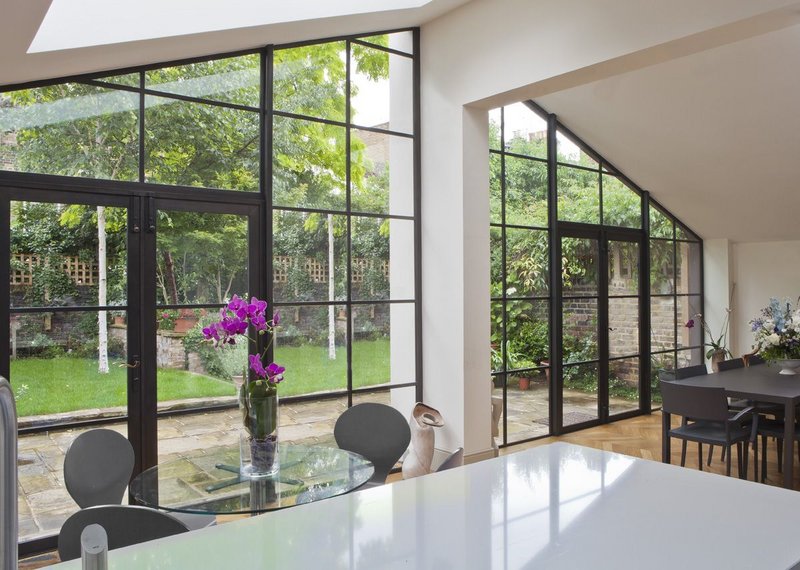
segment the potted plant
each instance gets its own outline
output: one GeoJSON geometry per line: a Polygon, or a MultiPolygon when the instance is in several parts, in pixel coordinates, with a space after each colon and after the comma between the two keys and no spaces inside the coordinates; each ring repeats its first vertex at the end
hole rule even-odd
{"type": "Polygon", "coordinates": [[[725,318],[722,325],[720,335],[716,336],[713,335],[708,324],[700,313],[695,314],[684,326],[688,329],[692,329],[696,325],[696,321],[699,321],[706,337],[711,341],[702,344],[710,348],[706,353],[706,359],[710,359],[712,364],[712,369],[715,373],[719,371],[719,363],[723,361],[731,354],[726,345],[727,341],[727,336],[731,309],[726,308],[725,318]]]}
{"type": "Polygon", "coordinates": [[[261,354],[249,354],[249,369],[245,373],[239,395],[240,411],[242,415],[242,428],[240,440],[241,467],[240,472],[242,476],[252,478],[266,477],[278,469],[278,384],[283,381],[285,368],[273,362],[265,367],[263,361],[280,319],[277,311],[269,321],[266,314],[267,303],[254,297],[248,302],[235,295],[226,307],[220,310],[220,320],[202,329],[204,338],[213,342],[216,348],[237,344],[237,340],[255,341],[247,336],[248,330],[255,330],[258,335],[269,334],[269,339],[261,354]]]}

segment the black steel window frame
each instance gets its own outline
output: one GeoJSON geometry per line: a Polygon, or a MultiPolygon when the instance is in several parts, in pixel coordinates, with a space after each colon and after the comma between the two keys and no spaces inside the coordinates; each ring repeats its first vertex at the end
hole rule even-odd
{"type": "MultiPolygon", "coordinates": [[[[500,221],[490,221],[490,232],[499,230],[502,242],[501,259],[502,296],[489,298],[492,306],[499,303],[502,308],[502,326],[503,370],[491,370],[492,379],[501,379],[503,401],[501,448],[578,430],[604,423],[651,413],[651,361],[654,354],[671,354],[677,367],[679,352],[695,350],[703,346],[678,347],[677,297],[697,297],[702,313],[704,298],[702,239],[615,166],[550,113],[532,100],[522,102],[536,115],[547,122],[547,159],[508,152],[505,143],[505,109],[500,107],[500,148],[489,148],[489,155],[500,157],[500,192],[501,200],[500,221]],[[640,362],[639,401],[638,410],[615,414],[601,413],[597,420],[563,427],[562,367],[562,347],[560,343],[563,298],[560,275],[560,241],[562,236],[578,234],[597,235],[599,245],[609,239],[629,240],[639,244],[640,295],[630,295],[639,299],[639,351],[637,355],[640,362]],[[507,340],[507,301],[548,301],[550,305],[548,310],[550,338],[549,346],[550,382],[549,391],[550,431],[544,435],[512,442],[508,441],[507,417],[508,405],[507,377],[512,373],[545,369],[541,367],[509,370],[505,348],[507,340]],[[673,289],[674,317],[674,347],[664,351],[651,351],[651,311],[650,250],[651,239],[663,239],[673,242],[673,283],[677,283],[677,250],[679,242],[699,244],[700,292],[679,293],[676,285],[673,289]],[[549,290],[547,296],[507,297],[506,264],[506,228],[548,231],[549,290]],[[548,168],[548,227],[505,224],[506,193],[505,157],[511,157],[546,163],[548,168]],[[557,179],[559,166],[594,172],[598,174],[599,224],[592,224],[559,220],[557,179]],[[604,225],[603,196],[603,175],[614,176],[627,187],[641,197],[641,228],[632,228],[604,225]],[[595,168],[558,160],[556,133],[562,133],[598,164],[595,168]],[[655,207],[672,222],[672,238],[650,237],[650,206],[655,207]],[[678,227],[685,233],[686,239],[677,239],[678,227]]],[[[632,356],[609,357],[598,345],[599,360],[592,361],[607,372],[608,362],[628,358],[632,356]]]]}
{"type": "MultiPolygon", "coordinates": [[[[411,27],[334,37],[214,54],[92,73],[0,86],[0,93],[73,83],[139,94],[138,125],[139,132],[138,175],[135,181],[108,180],[0,170],[0,216],[8,229],[11,201],[37,201],[68,203],[72,200],[82,203],[120,205],[128,200],[131,210],[137,210],[143,197],[202,204],[205,211],[213,212],[215,203],[222,214],[231,204],[259,208],[258,227],[250,229],[258,236],[256,244],[251,238],[249,247],[251,263],[258,256],[254,294],[262,296],[273,306],[284,304],[303,305],[315,303],[273,303],[272,264],[272,211],[276,210],[314,212],[348,216],[348,315],[352,314],[352,307],[363,304],[414,304],[415,379],[409,382],[352,388],[352,332],[349,318],[347,335],[348,380],[346,389],[322,393],[282,398],[285,403],[346,398],[350,407],[354,395],[413,388],[418,401],[422,399],[423,381],[422,350],[421,263],[420,34],[419,28],[411,27]],[[413,215],[400,215],[350,211],[349,151],[346,158],[348,202],[346,211],[284,207],[278,208],[272,206],[272,116],[285,116],[347,127],[348,147],[351,128],[412,139],[413,182],[413,215]],[[347,120],[343,123],[273,110],[272,62],[274,50],[336,42],[356,44],[407,58],[412,62],[412,133],[359,125],[349,120],[350,81],[350,58],[347,62],[347,120]],[[162,184],[147,181],[145,174],[145,99],[150,96],[253,113],[259,117],[259,182],[257,191],[244,191],[162,184]],[[352,300],[350,293],[350,216],[405,220],[414,223],[414,299],[352,300]],[[145,71],[246,55],[259,55],[259,103],[257,107],[160,91],[156,86],[145,86],[145,71]],[[411,32],[412,54],[364,41],[371,36],[411,32]],[[108,77],[139,73],[139,86],[124,85],[106,81],[108,77]]],[[[51,425],[21,430],[21,434],[123,422],[129,418],[127,414],[115,418],[51,425]]],[[[20,543],[20,555],[27,555],[56,547],[56,536],[50,536],[20,543]]],[[[9,319],[11,313],[53,312],[54,307],[11,307],[7,301],[0,311],[0,318],[9,319]]],[[[0,294],[10,300],[10,264],[0,264],[0,294]]],[[[232,406],[197,407],[157,415],[158,419],[165,416],[189,414],[232,406]]],[[[0,374],[10,378],[10,355],[5,350],[0,356],[0,374]]],[[[88,311],[104,307],[56,307],[60,311],[88,311]]],[[[0,244],[10,251],[9,231],[0,232],[0,244]]],[[[141,312],[142,308],[137,299],[129,299],[126,309],[141,312]]],[[[9,327],[0,327],[0,342],[9,343],[9,327]]],[[[138,279],[134,270],[129,267],[129,285],[138,279]]],[[[163,305],[158,308],[182,308],[187,305],[163,305]]],[[[129,400],[129,411],[136,414],[137,408],[129,400]]],[[[219,304],[208,304],[208,308],[218,308],[219,304]]],[[[346,301],[337,301],[332,304],[343,305],[346,301]]]]}

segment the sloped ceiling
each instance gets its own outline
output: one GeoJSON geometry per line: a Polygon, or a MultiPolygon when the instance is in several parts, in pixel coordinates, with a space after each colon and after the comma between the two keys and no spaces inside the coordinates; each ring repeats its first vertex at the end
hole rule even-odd
{"type": "MultiPolygon", "coordinates": [[[[168,61],[284,43],[421,25],[467,2],[469,0],[432,0],[423,7],[300,21],[186,35],[40,53],[26,53],[50,5],[50,0],[1,0],[0,5],[0,86],[168,61]]],[[[109,26],[125,26],[127,9],[136,9],[137,3],[133,1],[126,3],[115,0],[119,6],[119,21],[108,22],[109,26]]],[[[226,2],[220,2],[221,8],[226,9],[226,2]]]]}
{"type": "Polygon", "coordinates": [[[646,190],[704,238],[727,238],[738,242],[800,239],[800,73],[796,72],[800,54],[800,26],[794,26],[674,60],[547,95],[536,100],[646,190]]]}

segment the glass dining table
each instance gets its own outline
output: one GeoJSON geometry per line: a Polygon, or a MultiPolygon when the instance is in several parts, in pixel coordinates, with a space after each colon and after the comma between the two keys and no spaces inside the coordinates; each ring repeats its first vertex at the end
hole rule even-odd
{"type": "Polygon", "coordinates": [[[142,472],[131,481],[129,493],[137,504],[168,511],[197,514],[258,514],[347,493],[360,487],[370,479],[374,471],[372,463],[358,454],[332,447],[307,446],[281,443],[279,450],[280,466],[274,475],[257,479],[241,478],[238,471],[239,448],[234,446],[207,450],[199,450],[159,464],[142,472]]]}

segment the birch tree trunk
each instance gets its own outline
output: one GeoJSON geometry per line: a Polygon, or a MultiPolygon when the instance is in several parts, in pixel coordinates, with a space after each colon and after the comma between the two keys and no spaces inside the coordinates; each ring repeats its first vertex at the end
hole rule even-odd
{"type": "MultiPolygon", "coordinates": [[[[334,248],[334,239],[333,218],[333,214],[328,214],[328,261],[329,277],[328,281],[329,297],[329,301],[335,301],[335,284],[334,265],[335,261],[334,248]]],[[[328,354],[329,360],[336,360],[335,331],[335,306],[331,304],[328,308],[328,354]]]]}
{"type": "MultiPolygon", "coordinates": [[[[98,305],[103,306],[107,305],[107,255],[106,230],[105,207],[97,206],[98,255],[98,305]]],[[[108,342],[107,313],[104,309],[98,312],[98,372],[102,374],[109,374],[108,351],[108,342]]]]}

